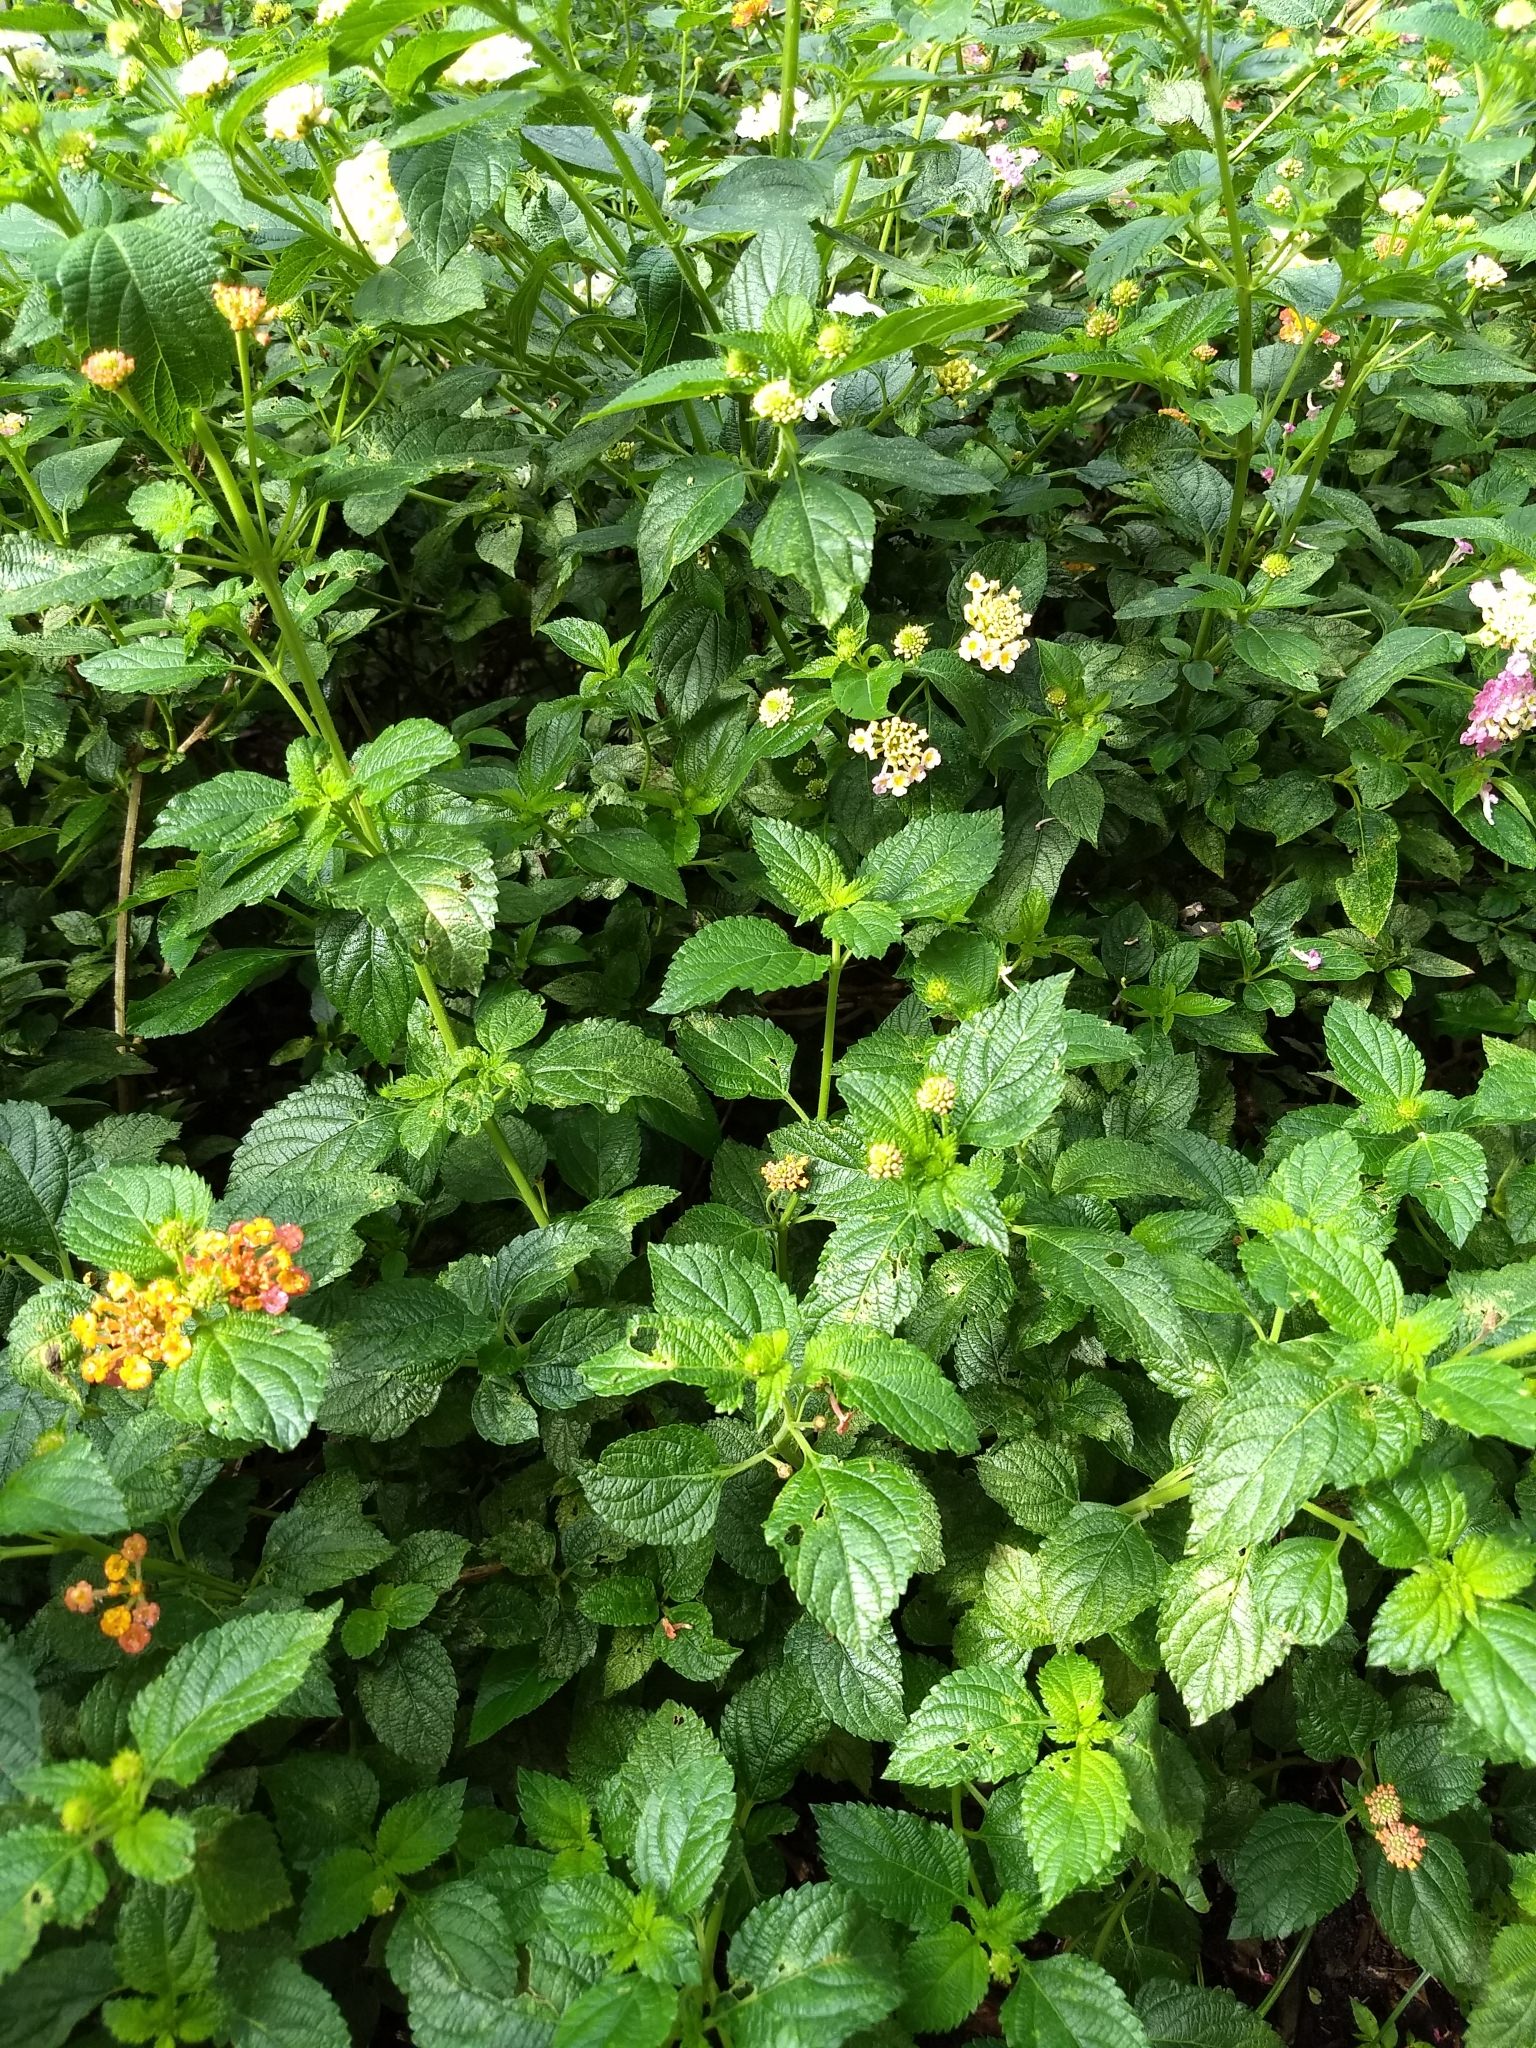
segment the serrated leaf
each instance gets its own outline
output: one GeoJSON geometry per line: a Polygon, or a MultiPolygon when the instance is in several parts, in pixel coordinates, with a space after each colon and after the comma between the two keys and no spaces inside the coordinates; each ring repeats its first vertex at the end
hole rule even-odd
{"type": "Polygon", "coordinates": [[[849,1803],[813,1808],[823,1863],[829,1877],[856,1894],[879,1914],[919,1933],[942,1926],[969,1895],[969,1857],[954,1830],[904,1810],[849,1803]]]}
{"type": "Polygon", "coordinates": [[[1192,1722],[1198,1725],[1240,1701],[1277,1667],[1288,1649],[1286,1638],[1267,1624],[1260,1601],[1251,1559],[1234,1556],[1195,1556],[1173,1566],[1165,1583],[1159,1611],[1159,1635],[1169,1674],[1184,1701],[1192,1722]]]}
{"type": "Polygon", "coordinates": [[[1423,1089],[1425,1074],[1424,1060],[1405,1036],[1357,1004],[1341,1000],[1331,1003],[1323,1024],[1330,1063],[1342,1086],[1364,1104],[1392,1108],[1415,1101],[1423,1089]]]}
{"type": "Polygon", "coordinates": [[[642,580],[642,604],[648,607],[657,601],[672,571],[712,540],[733,519],[745,501],[747,480],[740,463],[722,456],[695,456],[672,462],[649,482],[639,518],[636,545],[642,580]]]}
{"type": "Polygon", "coordinates": [[[877,900],[891,905],[904,921],[960,917],[994,873],[1002,852],[1002,812],[990,811],[981,813],[942,813],[914,820],[874,848],[862,861],[856,879],[877,900]]]}
{"type": "Polygon", "coordinates": [[[146,1779],[191,1785],[228,1740],[279,1708],[297,1688],[331,1632],[339,1607],[319,1611],[241,1615],[212,1629],[177,1651],[163,1672],[136,1696],[129,1711],[129,1724],[145,1762],[146,1779]]]}
{"type": "Polygon", "coordinates": [[[813,1335],[806,1350],[803,1374],[809,1385],[828,1384],[846,1407],[863,1411],[904,1442],[925,1450],[975,1451],[978,1441],[976,1426],[961,1397],[932,1360],[915,1345],[858,1324],[827,1322],[813,1335]]]}
{"type": "Polygon", "coordinates": [[[822,839],[784,821],[759,817],[752,824],[752,844],[774,898],[801,923],[820,917],[837,908],[850,894],[850,885],[839,861],[822,839]]]}
{"type": "Polygon", "coordinates": [[[1001,1666],[978,1663],[944,1675],[922,1700],[894,1747],[884,1775],[898,1782],[916,1786],[949,1786],[970,1782],[998,1782],[1028,1769],[1034,1760],[1045,1719],[1023,1680],[1001,1666]]]}
{"type": "Polygon", "coordinates": [[[1000,2015],[1004,2039],[1010,2048],[1148,2048],[1146,2031],[1115,1980],[1092,1960],[1074,1953],[1065,1953],[1037,1962],[1023,1962],[1000,2015]]]}
{"type": "Polygon", "coordinates": [[[723,1473],[713,1441],[701,1431],[681,1424],[632,1434],[609,1445],[597,1464],[582,1472],[582,1486],[593,1511],[619,1533],[640,1542],[687,1543],[705,1537],[714,1525],[723,1473]]]}
{"type": "Polygon", "coordinates": [[[752,563],[798,584],[805,593],[814,615],[824,626],[834,626],[852,600],[865,588],[872,565],[875,522],[866,498],[811,470],[799,469],[780,484],[752,538],[752,563]]]}
{"type": "Polygon", "coordinates": [[[1079,1888],[1091,1888],[1114,1867],[1132,1817],[1129,1792],[1122,1765],[1106,1751],[1081,1743],[1043,1758],[1030,1773],[1019,1799],[1019,1814],[1046,1910],[1079,1888]]]}
{"type": "Polygon", "coordinates": [[[1324,1477],[1337,1450],[1344,1385],[1297,1365],[1267,1364],[1261,1373],[1239,1384],[1217,1415],[1202,1449],[1193,1485],[1192,1539],[1207,1548],[1233,1551],[1263,1542],[1279,1530],[1324,1477]]]}
{"type": "Polygon", "coordinates": [[[1458,1248],[1466,1241],[1483,1210],[1488,1194],[1488,1163],[1482,1147],[1465,1132],[1418,1132],[1388,1159],[1385,1178],[1388,1189],[1396,1197],[1413,1196],[1458,1248]]]}
{"type": "Polygon", "coordinates": [[[1281,1937],[1320,1920],[1353,1895],[1359,1878],[1343,1819],[1284,1802],[1266,1810],[1245,1836],[1233,1862],[1237,1903],[1232,1925],[1233,1936],[1281,1937]]]}
{"type": "Polygon", "coordinates": [[[1480,1980],[1483,1958],[1467,1870],[1460,1851],[1447,1838],[1432,1831],[1425,1832],[1422,1859],[1413,1869],[1390,1865],[1375,1842],[1362,1843],[1361,1859],[1366,1895],[1388,1940],[1410,1960],[1455,1990],[1480,1980]]]}
{"type": "Polygon", "coordinates": [[[1536,1765],[1536,1612],[1502,1602],[1490,1602],[1467,1623],[1449,1651],[1438,1659],[1437,1674],[1442,1685],[1479,1731],[1493,1761],[1518,1761],[1536,1765]]]}
{"type": "Polygon", "coordinates": [[[216,1436],[270,1444],[284,1450],[295,1447],[313,1427],[328,1385],[333,1361],[330,1343],[323,1332],[288,1315],[280,1317],[256,1313],[233,1313],[201,1326],[195,1335],[190,1359],[173,1373],[162,1374],[157,1384],[157,1403],[180,1420],[196,1423],[216,1436]]]}
{"type": "Polygon", "coordinates": [[[965,1143],[977,1146],[1005,1146],[1021,1142],[1041,1126],[1061,1098],[1065,1072],[1065,1033],[1062,1010],[1069,975],[1059,975],[1013,990],[1005,999],[965,1020],[948,1036],[934,1065],[956,1083],[955,1134],[965,1143]]]}
{"type": "Polygon", "coordinates": [[[637,1881],[652,1888],[670,1912],[685,1916],[703,1911],[723,1870],[737,1808],[731,1770],[722,1757],[680,1763],[647,1796],[637,1817],[631,1863],[637,1881]]]}
{"type": "Polygon", "coordinates": [[[867,1646],[898,1602],[921,1555],[933,1508],[925,1489],[913,1473],[884,1459],[859,1458],[840,1463],[819,1459],[802,1466],[783,1487],[763,1527],[766,1538],[777,1551],[800,1604],[842,1642],[855,1651],[867,1646]]]}
{"type": "Polygon", "coordinates": [[[128,1518],[127,1506],[102,1454],[83,1436],[75,1436],[54,1450],[25,1459],[0,1486],[0,1536],[45,1535],[53,1533],[108,1534],[123,1530],[128,1518]]]}
{"type": "Polygon", "coordinates": [[[1118,1628],[1156,1602],[1163,1573],[1159,1559],[1143,1532],[1129,1517],[1100,1504],[1081,1503],[1056,1525],[1039,1550],[1043,1590],[1054,1642],[1067,1647],[1118,1628]]]}
{"type": "Polygon", "coordinates": [[[779,926],[766,918],[741,916],[719,919],[684,941],[669,964],[660,994],[650,1007],[663,1015],[712,1007],[728,994],[741,990],[760,994],[817,983],[827,971],[827,959],[794,944],[779,926]]]}

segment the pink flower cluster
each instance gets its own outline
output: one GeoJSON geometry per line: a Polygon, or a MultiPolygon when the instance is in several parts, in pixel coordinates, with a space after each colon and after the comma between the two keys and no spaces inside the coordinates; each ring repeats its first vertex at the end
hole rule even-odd
{"type": "Polygon", "coordinates": [[[1504,668],[1482,685],[1473,703],[1467,728],[1461,736],[1461,744],[1474,747],[1480,759],[1536,728],[1536,681],[1532,675],[1532,657],[1525,651],[1512,652],[1504,668]]]}
{"type": "Polygon", "coordinates": [[[1041,153],[1036,149],[997,143],[987,148],[986,157],[995,179],[1004,193],[1011,196],[1024,182],[1028,171],[1040,161],[1041,153]]]}

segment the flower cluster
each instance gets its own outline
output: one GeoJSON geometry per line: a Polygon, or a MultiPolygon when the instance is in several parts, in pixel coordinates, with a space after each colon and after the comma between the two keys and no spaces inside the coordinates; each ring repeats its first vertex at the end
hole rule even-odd
{"type": "Polygon", "coordinates": [[[918,661],[927,650],[930,643],[930,636],[927,628],[919,624],[909,624],[898,629],[892,640],[892,650],[901,661],[910,663],[918,661]]]}
{"type": "Polygon", "coordinates": [[[311,1278],[292,1256],[302,1247],[304,1232],[295,1224],[275,1224],[268,1217],[233,1222],[227,1231],[199,1231],[183,1261],[191,1292],[200,1307],[209,1296],[211,1282],[214,1299],[224,1297],[232,1308],[278,1315],[286,1311],[291,1298],[307,1293],[311,1278]]]}
{"type": "Polygon", "coordinates": [[[1480,759],[1536,728],[1536,683],[1532,676],[1532,657],[1521,650],[1511,654],[1504,668],[1481,686],[1472,705],[1467,726],[1461,736],[1461,745],[1473,747],[1480,759]]]}
{"type": "Polygon", "coordinates": [[[1064,61],[1064,71],[1074,87],[1082,88],[1088,83],[1084,77],[1076,74],[1089,73],[1093,86],[1099,89],[1107,88],[1113,79],[1110,61],[1102,50],[1094,48],[1070,54],[1064,61]]]}
{"type": "Polygon", "coordinates": [[[304,1239],[300,1227],[260,1217],[232,1223],[227,1231],[200,1231],[178,1256],[179,1274],[155,1278],[142,1286],[126,1273],[110,1272],[88,1308],[71,1319],[70,1333],[82,1349],[80,1375],[87,1383],[141,1392],[152,1385],[157,1368],[178,1369],[192,1353],[187,1321],[198,1311],[220,1306],[247,1312],[284,1313],[291,1299],[308,1291],[311,1276],[293,1260],[304,1239]]]}
{"type": "Polygon", "coordinates": [[[327,104],[323,90],[313,83],[303,83],[280,90],[267,102],[264,112],[264,127],[267,138],[276,141],[301,141],[315,129],[329,124],[334,117],[334,110],[327,104]]]}
{"type": "Polygon", "coordinates": [[[177,1368],[190,1356],[191,1344],[184,1327],[194,1308],[171,1278],[158,1278],[141,1287],[123,1272],[111,1272],[89,1308],[71,1318],[70,1333],[82,1349],[81,1376],[87,1383],[141,1392],[152,1384],[156,1367],[177,1368]]]}
{"type": "Polygon", "coordinates": [[[1486,254],[1478,254],[1468,260],[1464,273],[1467,284],[1474,290],[1495,290],[1507,280],[1507,270],[1494,258],[1486,254]]]}
{"type": "Polygon", "coordinates": [[[785,1197],[805,1190],[809,1185],[810,1160],[807,1155],[789,1153],[780,1158],[765,1162],[760,1169],[761,1176],[769,1193],[774,1196],[785,1197]]]}
{"type": "Polygon", "coordinates": [[[1414,1869],[1422,1862],[1426,1846],[1425,1838],[1419,1829],[1404,1820],[1400,1797],[1392,1784],[1380,1784],[1365,1793],[1362,1801],[1367,1821],[1388,1863],[1399,1869],[1414,1869]]]}
{"type": "Polygon", "coordinates": [[[183,97],[190,100],[208,98],[230,84],[233,74],[229,58],[223,47],[211,46],[198,51],[181,66],[176,80],[183,97]]]}
{"type": "Polygon", "coordinates": [[[381,266],[389,263],[409,238],[411,232],[390,174],[388,149],[377,137],[367,142],[361,151],[335,165],[330,212],[337,231],[349,236],[381,266]]]}
{"type": "Polygon", "coordinates": [[[1323,327],[1319,320],[1300,313],[1295,308],[1287,306],[1282,309],[1279,317],[1277,337],[1280,342],[1292,345],[1298,345],[1314,339],[1323,346],[1334,346],[1340,338],[1335,330],[1323,327]]]}
{"type": "Polygon", "coordinates": [[[71,1613],[90,1614],[100,1605],[99,1629],[127,1655],[138,1655],[150,1644],[152,1632],[160,1618],[160,1607],[146,1596],[145,1582],[139,1568],[148,1552],[148,1541],[142,1534],[134,1533],[124,1538],[120,1550],[108,1554],[103,1563],[104,1587],[93,1586],[89,1579],[82,1579],[67,1587],[62,1602],[71,1613]]]}
{"type": "Polygon", "coordinates": [[[57,77],[62,67],[56,54],[42,36],[26,31],[0,30],[0,79],[9,84],[38,83],[57,77]]]}
{"type": "Polygon", "coordinates": [[[258,285],[224,282],[214,283],[211,292],[213,303],[235,333],[250,333],[257,329],[267,312],[266,292],[258,285]]]}
{"type": "Polygon", "coordinates": [[[919,1084],[915,1092],[915,1104],[922,1113],[943,1117],[953,1110],[956,1098],[956,1085],[949,1077],[941,1075],[930,1075],[919,1084]]]}
{"type": "Polygon", "coordinates": [[[785,723],[793,715],[796,700],[793,693],[785,687],[774,687],[765,692],[759,701],[757,715],[759,724],[771,728],[785,723]]]}
{"type": "Polygon", "coordinates": [[[995,179],[1005,195],[1012,195],[1024,183],[1029,170],[1041,160],[1041,152],[1033,148],[1016,146],[1001,142],[992,145],[985,153],[995,179]]]}
{"type": "Polygon", "coordinates": [[[927,730],[895,715],[854,730],[847,741],[852,750],[882,764],[870,784],[874,794],[904,796],[913,784],[921,782],[943,759],[938,749],[928,745],[927,730]]]}
{"type": "Polygon", "coordinates": [[[958,651],[962,659],[987,670],[995,669],[1009,675],[1030,644],[1024,633],[1031,622],[1031,615],[1022,609],[1017,587],[1004,591],[999,581],[974,572],[966,579],[966,589],[970,594],[964,607],[964,620],[970,629],[960,640],[958,651]]]}
{"type": "Polygon", "coordinates": [[[832,405],[833,383],[828,379],[802,398],[788,379],[775,379],[761,386],[753,396],[752,409],[758,417],[780,426],[795,424],[801,421],[814,422],[824,416],[835,421],[832,405]]]}
{"type": "Polygon", "coordinates": [[[498,84],[536,67],[536,61],[532,47],[526,40],[511,34],[503,33],[480,39],[462,51],[442,72],[443,82],[461,89],[498,84]]]}
{"type": "Polygon", "coordinates": [[[934,382],[942,396],[957,400],[967,394],[976,381],[978,373],[974,363],[964,357],[952,357],[935,366],[933,372],[934,382]]]}
{"type": "Polygon", "coordinates": [[[81,365],[81,373],[89,383],[103,390],[115,390],[127,381],[136,367],[135,359],[120,349],[108,348],[94,351],[85,357],[81,365]]]}
{"type": "Polygon", "coordinates": [[[1483,615],[1483,627],[1468,637],[1476,644],[1522,650],[1536,649],[1536,584],[1511,566],[1503,571],[1497,584],[1486,578],[1472,584],[1468,593],[1471,602],[1483,615]]]}
{"type": "Polygon", "coordinates": [[[903,1178],[905,1168],[904,1156],[899,1146],[891,1142],[875,1141],[868,1146],[866,1156],[866,1170],[870,1178],[876,1180],[894,1180],[903,1178]]]}
{"type": "MultiPolygon", "coordinates": [[[[735,132],[739,138],[755,141],[769,141],[777,136],[781,120],[782,100],[779,91],[770,89],[756,102],[745,107],[739,116],[735,132]]],[[[796,130],[809,106],[809,95],[804,89],[796,88],[791,119],[791,133],[796,130]]]]}

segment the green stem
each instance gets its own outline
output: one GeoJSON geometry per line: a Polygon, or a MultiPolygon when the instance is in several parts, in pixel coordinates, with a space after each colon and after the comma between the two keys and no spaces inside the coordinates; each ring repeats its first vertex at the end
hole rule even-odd
{"type": "Polygon", "coordinates": [[[1309,1928],[1298,1941],[1285,1966],[1257,2010],[1259,2018],[1265,2018],[1278,2001],[1307,1951],[1315,1929],[1309,1928]]]}
{"type": "Polygon", "coordinates": [[[1184,1464],[1169,1471],[1141,1494],[1119,1505],[1118,1512],[1131,1517],[1141,1518],[1159,1508],[1187,1497],[1191,1490],[1195,1467],[1191,1464],[1184,1464]]]}
{"type": "Polygon", "coordinates": [[[780,81],[781,100],[778,131],[775,144],[775,153],[782,158],[792,154],[796,89],[798,85],[802,0],[787,0],[784,18],[780,81]]]}
{"type": "Polygon", "coordinates": [[[834,940],[831,948],[818,1095],[817,1120],[825,1120],[829,1109],[835,1048],[838,993],[844,957],[842,947],[834,940]]]}
{"type": "Polygon", "coordinates": [[[46,1268],[26,1254],[15,1250],[10,1250],[3,1254],[4,1261],[17,1267],[44,1285],[50,1284],[59,1277],[69,1279],[73,1276],[67,1269],[60,1275],[49,1272],[46,1268]]]}

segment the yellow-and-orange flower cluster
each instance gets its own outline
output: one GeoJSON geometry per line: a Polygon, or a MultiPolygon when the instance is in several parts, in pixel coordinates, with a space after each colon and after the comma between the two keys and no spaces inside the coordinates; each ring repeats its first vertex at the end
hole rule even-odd
{"type": "Polygon", "coordinates": [[[64,1590],[63,1603],[71,1613],[89,1615],[99,1606],[98,1628],[127,1655],[138,1655],[149,1646],[153,1630],[160,1618],[159,1605],[146,1597],[147,1587],[140,1568],[148,1552],[148,1541],[141,1533],[125,1536],[120,1549],[107,1555],[102,1565],[105,1586],[95,1587],[89,1579],[81,1579],[64,1590]]]}
{"type": "Polygon", "coordinates": [[[177,1255],[180,1272],[141,1284],[124,1272],[110,1272],[88,1309],[71,1319],[71,1334],[82,1349],[81,1376],[90,1384],[140,1391],[149,1388],[158,1368],[177,1369],[191,1355],[191,1341],[186,1325],[196,1313],[218,1307],[277,1315],[286,1311],[291,1299],[308,1291],[311,1277],[293,1258],[304,1242],[301,1228],[260,1217],[232,1223],[226,1231],[199,1231],[177,1255]]]}
{"type": "Polygon", "coordinates": [[[1363,1800],[1368,1822],[1387,1862],[1394,1867],[1406,1870],[1415,1868],[1422,1862],[1427,1844],[1422,1832],[1404,1819],[1400,1797],[1392,1784],[1382,1784],[1365,1793],[1363,1800]]]}

